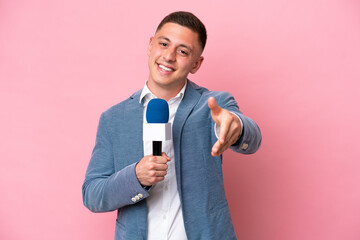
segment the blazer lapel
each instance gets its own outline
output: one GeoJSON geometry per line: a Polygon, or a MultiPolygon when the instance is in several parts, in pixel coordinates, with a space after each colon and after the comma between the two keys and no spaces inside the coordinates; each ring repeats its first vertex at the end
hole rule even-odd
{"type": "Polygon", "coordinates": [[[176,159],[175,164],[177,181],[177,185],[179,193],[181,199],[182,194],[181,189],[181,136],[183,127],[188,117],[202,95],[195,89],[199,87],[190,81],[188,79],[188,83],[185,92],[184,97],[181,102],[177,110],[174,120],[172,129],[173,131],[173,140],[175,159],[176,159]]]}
{"type": "Polygon", "coordinates": [[[128,143],[131,142],[131,156],[130,157],[136,161],[138,161],[144,157],[143,148],[143,138],[142,140],[143,132],[143,105],[139,101],[141,90],[131,96],[128,103],[125,107],[124,114],[124,122],[127,130],[132,129],[127,139],[128,143]]]}

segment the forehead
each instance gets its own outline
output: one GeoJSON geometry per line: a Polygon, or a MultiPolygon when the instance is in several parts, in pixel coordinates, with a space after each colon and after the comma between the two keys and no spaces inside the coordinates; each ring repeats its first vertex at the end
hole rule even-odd
{"type": "Polygon", "coordinates": [[[170,22],[165,24],[155,33],[155,38],[166,38],[170,40],[171,42],[188,45],[193,48],[199,48],[200,46],[199,38],[198,33],[197,33],[193,31],[189,28],[183,26],[176,23],[174,23],[170,22]]]}

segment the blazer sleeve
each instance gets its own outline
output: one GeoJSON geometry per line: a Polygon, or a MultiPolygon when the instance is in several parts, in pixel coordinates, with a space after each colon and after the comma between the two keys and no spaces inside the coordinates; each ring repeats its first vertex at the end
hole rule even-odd
{"type": "Polygon", "coordinates": [[[229,92],[224,92],[219,99],[219,106],[220,106],[230,111],[238,116],[241,120],[243,124],[243,130],[241,135],[239,139],[230,147],[233,151],[244,154],[251,154],[256,152],[259,148],[261,144],[262,138],[260,129],[256,123],[250,118],[246,116],[241,113],[237,104],[233,96],[229,92]]]}
{"type": "Polygon", "coordinates": [[[149,196],[148,192],[140,185],[135,173],[136,162],[124,168],[119,171],[115,172],[114,163],[113,147],[110,134],[109,135],[105,114],[103,113],[100,118],[99,124],[97,132],[95,145],[88,167],[82,189],[83,203],[88,209],[94,212],[105,212],[112,211],[127,205],[135,204],[149,196]]]}

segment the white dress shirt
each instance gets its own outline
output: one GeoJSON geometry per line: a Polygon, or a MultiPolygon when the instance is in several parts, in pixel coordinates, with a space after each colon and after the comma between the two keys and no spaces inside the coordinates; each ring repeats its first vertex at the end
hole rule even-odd
{"type": "MultiPolygon", "coordinates": [[[[150,196],[146,199],[148,210],[147,221],[148,219],[148,240],[187,240],[184,224],[182,210],[178,192],[175,168],[175,161],[173,141],[172,139],[162,143],[162,152],[165,152],[171,160],[167,163],[168,167],[167,174],[164,180],[154,185],[149,192],[150,196]]],[[[183,97],[187,83],[184,86],[176,96],[168,101],[169,107],[169,121],[172,125],[178,107],[183,97]]],[[[148,102],[152,99],[157,97],[148,89],[146,82],[140,97],[140,102],[142,101],[144,108],[144,124],[146,121],[146,111],[148,102]]],[[[152,141],[144,141],[144,156],[152,154],[152,141]]]]}

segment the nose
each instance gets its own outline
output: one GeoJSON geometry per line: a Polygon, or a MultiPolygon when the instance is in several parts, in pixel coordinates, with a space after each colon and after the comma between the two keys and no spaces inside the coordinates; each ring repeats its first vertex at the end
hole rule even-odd
{"type": "Polygon", "coordinates": [[[164,60],[167,60],[165,61],[171,62],[175,61],[176,57],[176,50],[173,48],[167,48],[164,53],[163,56],[164,60]]]}

